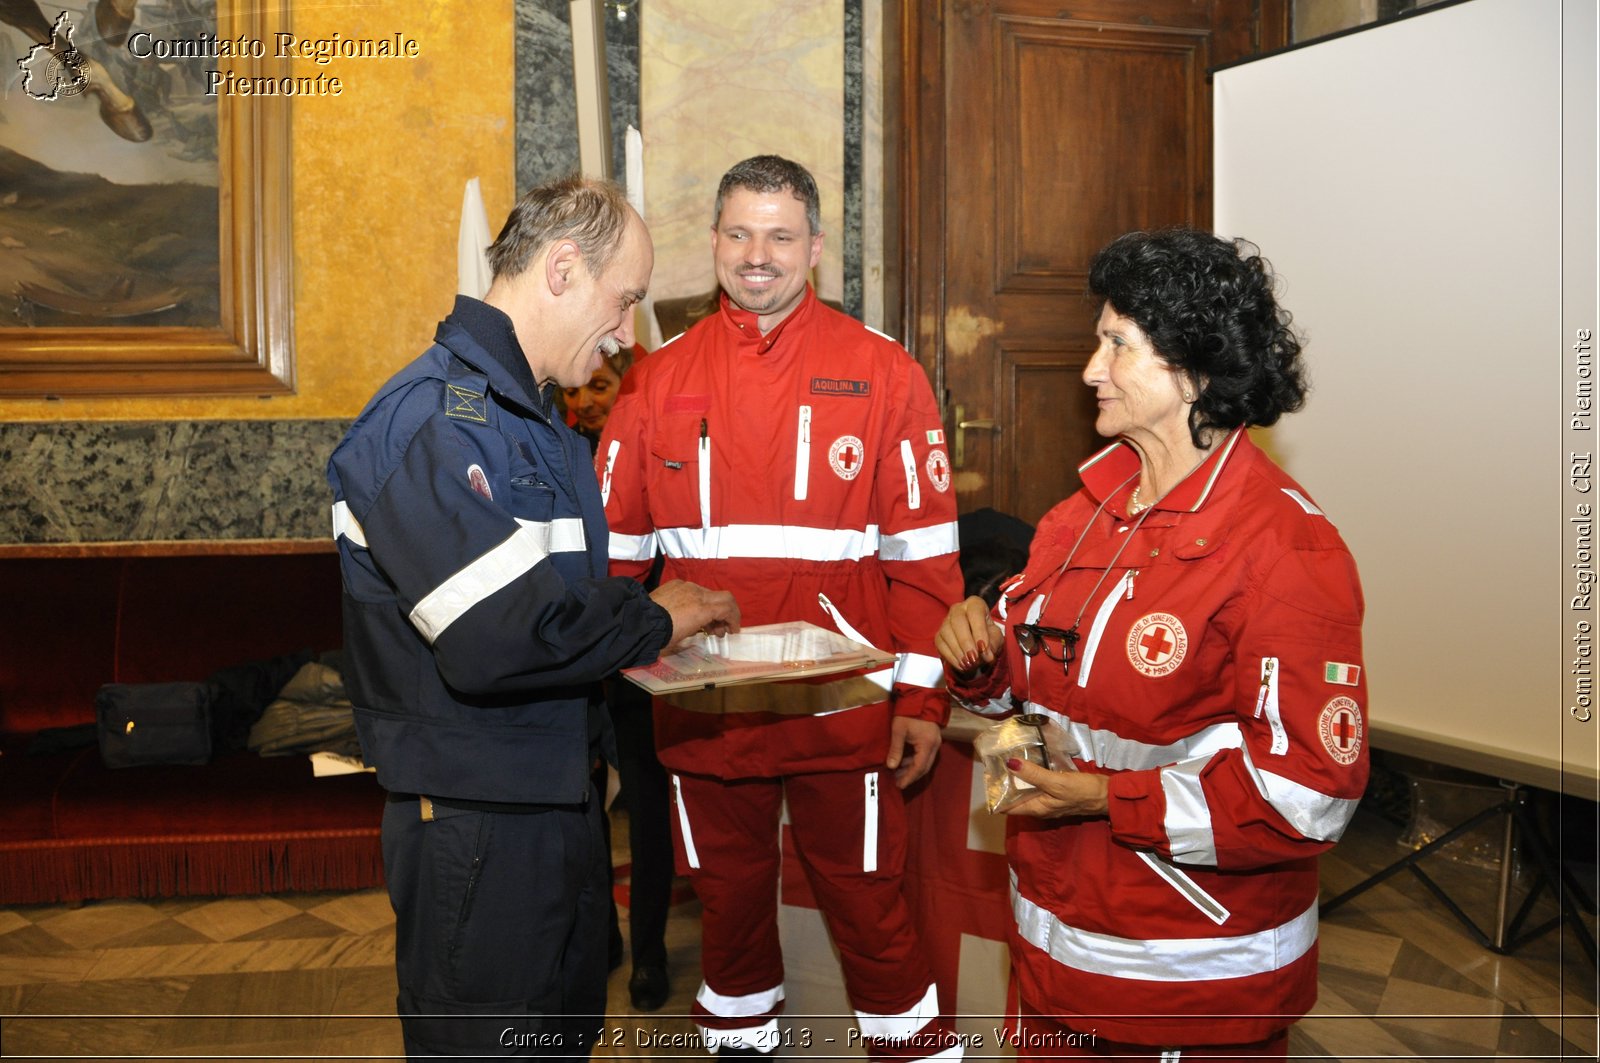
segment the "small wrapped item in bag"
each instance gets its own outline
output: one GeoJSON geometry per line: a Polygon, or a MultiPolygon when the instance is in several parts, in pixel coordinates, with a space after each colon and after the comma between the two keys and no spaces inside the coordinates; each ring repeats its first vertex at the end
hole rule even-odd
{"type": "Polygon", "coordinates": [[[985,776],[986,806],[991,813],[1003,812],[1031,794],[1037,788],[1013,774],[1006,766],[1009,759],[1024,760],[1052,770],[1075,770],[1071,758],[1077,751],[1068,734],[1045,714],[1031,713],[1016,716],[997,722],[974,739],[974,748],[982,760],[985,776]]]}

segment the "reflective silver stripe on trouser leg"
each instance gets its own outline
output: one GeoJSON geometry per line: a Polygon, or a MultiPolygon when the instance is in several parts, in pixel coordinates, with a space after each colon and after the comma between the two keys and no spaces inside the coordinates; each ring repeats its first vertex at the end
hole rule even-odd
{"type": "Polygon", "coordinates": [[[678,819],[686,856],[689,866],[696,869],[700,867],[697,851],[695,847],[691,828],[681,789],[681,783],[678,775],[672,774],[672,781],[675,803],[677,807],[678,819]]]}

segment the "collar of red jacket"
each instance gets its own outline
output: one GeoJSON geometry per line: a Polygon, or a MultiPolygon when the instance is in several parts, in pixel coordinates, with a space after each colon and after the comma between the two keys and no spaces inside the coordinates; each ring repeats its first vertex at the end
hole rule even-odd
{"type": "MultiPolygon", "coordinates": [[[[1211,497],[1224,469],[1236,451],[1254,449],[1243,427],[1234,430],[1185,478],[1152,507],[1158,510],[1193,513],[1199,511],[1211,497]]],[[[1126,441],[1118,440],[1091,457],[1079,467],[1080,478],[1088,491],[1098,501],[1103,501],[1128,483],[1139,471],[1138,452],[1126,441]]]]}
{"type": "Polygon", "coordinates": [[[803,330],[804,326],[795,323],[809,318],[817,301],[814,288],[808,283],[803,299],[788,316],[769,332],[764,335],[760,332],[759,319],[761,315],[745,310],[731,300],[725,291],[720,293],[720,305],[723,318],[733,329],[741,334],[743,342],[756,342],[757,353],[764,354],[776,344],[780,336],[793,326],[803,330]]]}

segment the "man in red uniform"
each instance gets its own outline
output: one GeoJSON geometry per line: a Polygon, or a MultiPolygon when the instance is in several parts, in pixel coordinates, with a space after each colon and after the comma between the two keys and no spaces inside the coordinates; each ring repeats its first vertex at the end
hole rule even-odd
{"type": "Polygon", "coordinates": [[[746,626],[805,619],[896,653],[896,664],[877,673],[698,692],[656,701],[656,746],[673,779],[677,857],[703,903],[702,983],[693,1011],[710,1050],[771,1052],[782,1040],[776,1021],[785,1000],[777,924],[780,809],[786,800],[797,854],[840,954],[846,991],[873,1059],[959,1057],[900,891],[907,825],[900,791],[930,769],[949,710],[932,641],[948,603],[960,597],[955,508],[939,413],[924,371],[898,344],[820,303],[806,280],[823,247],[817,186],[805,168],[775,155],[739,162],[720,182],[711,239],[721,307],[633,369],[608,421],[596,458],[611,536],[611,573],[643,576],[657,552],[664,556],[663,579],[686,578],[736,595],[746,626]]]}

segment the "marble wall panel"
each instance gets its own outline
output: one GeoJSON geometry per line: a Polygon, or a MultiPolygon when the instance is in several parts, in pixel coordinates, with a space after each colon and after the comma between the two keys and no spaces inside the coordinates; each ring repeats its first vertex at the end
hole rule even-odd
{"type": "Polygon", "coordinates": [[[350,424],[349,420],[290,421],[169,421],[0,424],[0,544],[26,544],[184,540],[278,539],[327,540],[330,535],[330,494],[323,472],[329,455],[350,424]]]}
{"type": "MultiPolygon", "coordinates": [[[[570,0],[516,0],[516,180],[518,191],[577,171],[580,166],[570,20],[570,0]]],[[[624,174],[624,138],[627,125],[639,126],[639,0],[611,0],[605,6],[605,25],[608,93],[611,103],[611,175],[620,182],[624,174]]],[[[491,228],[498,232],[499,219],[491,218],[491,228]]]]}
{"type": "Polygon", "coordinates": [[[731,164],[757,153],[780,153],[809,167],[821,192],[825,247],[817,283],[822,296],[839,300],[843,294],[844,157],[844,4],[839,0],[796,0],[783,4],[708,4],[701,0],[640,0],[640,114],[644,145],[646,219],[655,238],[656,264],[650,293],[656,299],[707,293],[715,284],[709,246],[709,229],[717,182],[731,164]]]}
{"type": "Polygon", "coordinates": [[[884,144],[883,102],[884,96],[884,69],[883,0],[855,0],[862,8],[862,52],[860,98],[861,128],[861,256],[859,264],[862,294],[862,321],[883,331],[885,319],[884,293],[885,289],[884,144]]]}

